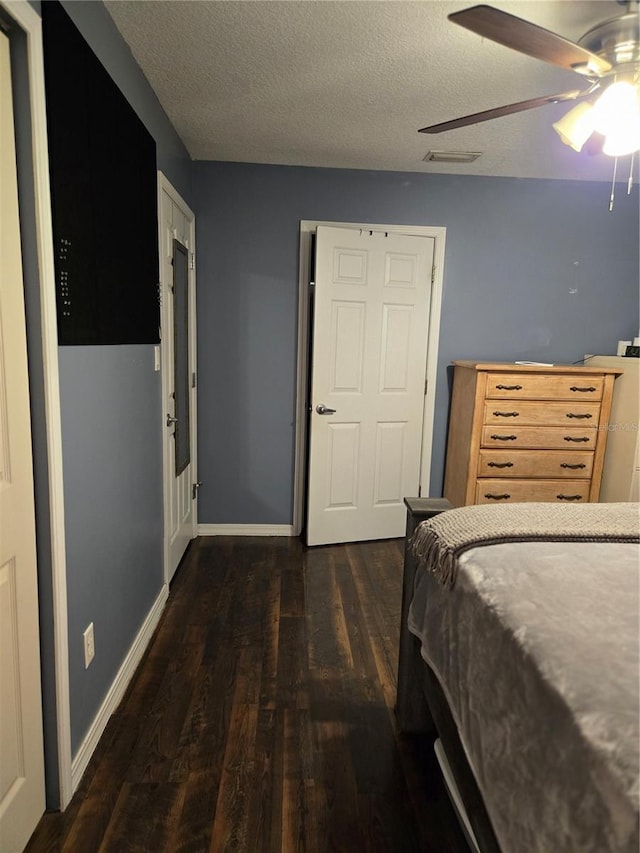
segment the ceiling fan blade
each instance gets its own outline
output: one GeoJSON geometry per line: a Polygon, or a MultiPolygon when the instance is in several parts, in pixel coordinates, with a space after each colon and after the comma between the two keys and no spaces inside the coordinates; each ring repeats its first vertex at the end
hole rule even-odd
{"type": "Polygon", "coordinates": [[[479,112],[455,119],[422,128],[417,132],[434,134],[479,123],[504,116],[536,108],[548,104],[577,100],[591,93],[593,89],[583,90],[576,90],[554,95],[535,98],[479,112]]]}
{"type": "Polygon", "coordinates": [[[479,5],[448,15],[449,20],[464,27],[481,36],[533,57],[585,75],[598,76],[604,75],[612,70],[612,65],[605,59],[555,33],[515,16],[486,5],[479,5]]]}

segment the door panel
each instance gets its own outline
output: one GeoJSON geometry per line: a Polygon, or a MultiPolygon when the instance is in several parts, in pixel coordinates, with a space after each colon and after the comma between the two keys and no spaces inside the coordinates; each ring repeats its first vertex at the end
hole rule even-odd
{"type": "Polygon", "coordinates": [[[364,336],[366,305],[361,302],[335,301],[332,306],[332,318],[330,338],[331,344],[331,369],[330,390],[334,393],[360,393],[362,389],[364,350],[364,336]]]}
{"type": "Polygon", "coordinates": [[[380,382],[379,387],[380,393],[407,393],[409,378],[409,344],[413,310],[412,306],[384,305],[383,309],[380,382]]]}
{"type": "Polygon", "coordinates": [[[330,509],[343,508],[355,508],[357,501],[357,493],[360,434],[360,424],[328,424],[328,448],[326,468],[326,508],[330,509]]]}
{"type": "Polygon", "coordinates": [[[0,851],[23,850],[45,808],[38,614],[38,599],[28,374],[16,172],[11,96],[9,44],[6,36],[0,32],[0,257],[2,261],[0,280],[0,851]]]}
{"type": "Polygon", "coordinates": [[[377,428],[374,485],[374,505],[395,504],[403,501],[402,486],[402,464],[404,456],[404,446],[407,426],[407,422],[397,422],[395,423],[378,423],[377,428]]]}
{"type": "Polygon", "coordinates": [[[162,342],[161,348],[163,399],[165,523],[165,559],[166,581],[170,581],[190,541],[196,534],[196,505],[194,486],[197,476],[196,469],[195,422],[196,390],[191,380],[195,373],[195,271],[191,268],[190,257],[194,252],[194,218],[192,213],[169,186],[161,182],[160,197],[161,236],[162,342]]]}
{"type": "Polygon", "coordinates": [[[403,536],[405,520],[403,496],[417,493],[419,482],[431,279],[434,239],[319,226],[317,230],[309,459],[307,541],[309,545],[403,536]],[[321,403],[335,413],[319,414],[317,408],[321,403]]]}

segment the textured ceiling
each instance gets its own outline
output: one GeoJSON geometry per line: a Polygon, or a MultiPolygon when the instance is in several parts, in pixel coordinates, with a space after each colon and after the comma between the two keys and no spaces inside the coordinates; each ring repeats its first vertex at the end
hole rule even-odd
{"type": "MultiPolygon", "coordinates": [[[[515,101],[583,87],[579,76],[483,39],[447,20],[447,14],[474,4],[470,2],[382,0],[312,0],[107,0],[106,6],[193,159],[349,168],[611,181],[613,162],[609,157],[578,154],[562,144],[550,125],[572,105],[553,105],[438,135],[417,134],[420,127],[515,101]],[[464,166],[422,162],[428,149],[482,151],[482,157],[464,166]]],[[[616,0],[524,0],[490,4],[575,40],[594,25],[626,11],[616,0]]]]}

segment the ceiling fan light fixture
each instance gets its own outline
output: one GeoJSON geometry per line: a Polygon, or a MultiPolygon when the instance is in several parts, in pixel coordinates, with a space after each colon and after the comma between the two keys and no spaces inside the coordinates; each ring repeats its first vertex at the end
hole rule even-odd
{"type": "Polygon", "coordinates": [[[609,156],[616,157],[620,157],[628,155],[640,150],[640,116],[635,122],[631,122],[625,127],[606,136],[603,148],[603,153],[609,156]]]}
{"type": "Polygon", "coordinates": [[[569,146],[575,151],[580,152],[583,146],[592,134],[595,128],[594,123],[594,108],[589,102],[582,102],[573,108],[560,119],[552,125],[563,143],[569,146]]]}
{"type": "Polygon", "coordinates": [[[607,88],[594,104],[593,111],[594,129],[606,136],[613,135],[620,135],[629,125],[633,125],[640,117],[640,87],[636,84],[622,80],[613,83],[607,88]]]}
{"type": "Polygon", "coordinates": [[[596,130],[605,136],[605,141],[602,150],[604,154],[614,157],[624,156],[640,150],[640,84],[623,80],[614,83],[608,87],[594,105],[594,125],[596,130]]]}
{"type": "Polygon", "coordinates": [[[431,150],[423,157],[423,161],[428,162],[453,163],[471,163],[480,157],[482,152],[458,151],[443,151],[431,150]]]}

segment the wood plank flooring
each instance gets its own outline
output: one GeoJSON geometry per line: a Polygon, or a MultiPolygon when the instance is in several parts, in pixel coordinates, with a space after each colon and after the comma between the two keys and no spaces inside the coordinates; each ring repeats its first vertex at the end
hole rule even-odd
{"type": "Polygon", "coordinates": [[[239,853],[348,853],[364,851],[466,853],[467,849],[444,791],[429,741],[397,735],[394,712],[401,589],[402,542],[398,540],[306,549],[298,539],[209,537],[194,540],[173,582],[167,607],[151,644],[118,709],[112,717],[68,810],[44,815],[27,848],[28,852],[65,851],[72,853],[185,853],[235,851],[239,853]]]}

